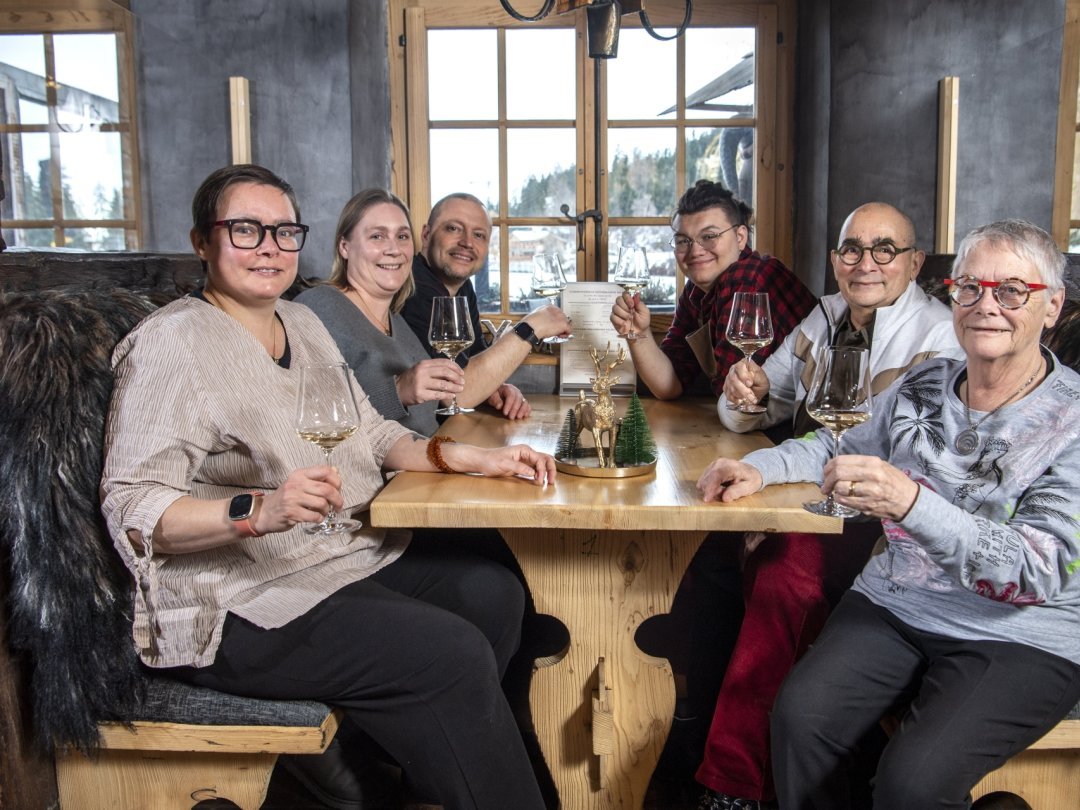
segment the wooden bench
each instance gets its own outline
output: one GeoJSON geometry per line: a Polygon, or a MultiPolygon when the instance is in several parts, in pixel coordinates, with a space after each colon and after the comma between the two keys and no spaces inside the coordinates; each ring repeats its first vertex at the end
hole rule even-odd
{"type": "Polygon", "coordinates": [[[257,810],[265,799],[271,775],[279,754],[319,754],[326,750],[340,723],[342,713],[315,702],[261,701],[233,697],[155,678],[150,691],[171,693],[172,700],[159,700],[158,715],[191,718],[193,701],[204,706],[203,713],[213,713],[216,723],[138,720],[128,725],[112,722],[98,724],[101,735],[100,749],[90,756],[73,750],[57,754],[56,772],[61,810],[188,810],[201,800],[225,798],[244,810],[257,810]],[[230,705],[228,711],[219,711],[223,703],[230,705]]]}
{"type": "Polygon", "coordinates": [[[1010,760],[1001,768],[985,776],[972,791],[972,798],[976,799],[996,793],[1005,793],[1021,798],[1034,810],[1064,810],[1077,807],[1080,802],[1080,718],[1064,720],[1037,742],[1010,760]]]}

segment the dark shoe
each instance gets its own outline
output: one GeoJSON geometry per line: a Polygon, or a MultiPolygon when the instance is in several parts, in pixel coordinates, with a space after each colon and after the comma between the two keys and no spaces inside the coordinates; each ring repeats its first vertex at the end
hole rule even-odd
{"type": "Polygon", "coordinates": [[[696,810],[761,810],[761,803],[755,800],[746,799],[734,797],[708,789],[700,797],[696,810]]]}
{"type": "Polygon", "coordinates": [[[392,810],[399,806],[399,770],[374,758],[346,751],[336,737],[321,755],[281,755],[277,761],[321,802],[334,810],[392,810]]]}

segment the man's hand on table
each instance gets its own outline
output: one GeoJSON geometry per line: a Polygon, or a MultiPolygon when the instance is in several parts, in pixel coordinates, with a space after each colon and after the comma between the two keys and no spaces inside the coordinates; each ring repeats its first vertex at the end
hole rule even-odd
{"type": "Polygon", "coordinates": [[[726,458],[719,458],[710,463],[698,480],[697,487],[702,493],[704,502],[716,501],[730,502],[758,491],[762,488],[763,482],[760,472],[749,464],[726,458]]]}
{"type": "Polygon", "coordinates": [[[488,398],[487,404],[498,411],[505,418],[513,420],[528,418],[531,414],[531,407],[524,395],[516,386],[505,382],[488,398]]]}

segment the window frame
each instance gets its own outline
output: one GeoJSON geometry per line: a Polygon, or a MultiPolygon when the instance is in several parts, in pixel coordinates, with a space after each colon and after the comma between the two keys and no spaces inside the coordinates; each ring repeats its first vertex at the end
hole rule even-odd
{"type": "Polygon", "coordinates": [[[1080,121],[1078,117],[1078,86],[1080,82],[1080,0],[1066,0],[1065,19],[1063,28],[1061,72],[1059,98],[1059,113],[1055,162],[1055,178],[1051,229],[1053,238],[1063,252],[1069,252],[1071,229],[1080,229],[1080,211],[1072,212],[1072,199],[1074,192],[1074,181],[1080,173],[1080,166],[1076,165],[1077,158],[1076,142],[1080,134],[1080,121]]]}
{"type": "MultiPolygon", "coordinates": [[[[138,251],[143,243],[143,218],[140,190],[136,84],[134,61],[134,15],[116,3],[58,2],[54,0],[43,0],[30,7],[21,1],[0,4],[0,34],[17,35],[43,35],[93,33],[111,33],[115,35],[117,51],[118,122],[101,124],[100,131],[120,133],[122,180],[122,197],[126,216],[121,219],[67,219],[64,215],[60,174],[56,171],[57,139],[61,131],[52,112],[48,124],[10,124],[0,119],[0,135],[31,133],[48,133],[52,144],[51,192],[54,217],[34,220],[19,219],[3,220],[4,229],[52,228],[55,245],[65,245],[65,231],[89,228],[111,228],[124,230],[125,251],[138,251]]],[[[56,106],[55,85],[47,80],[46,93],[50,110],[56,106]]]]}
{"type": "MultiPolygon", "coordinates": [[[[781,27],[794,32],[795,4],[792,0],[770,2],[718,3],[694,6],[693,26],[740,26],[756,28],[755,110],[753,119],[724,119],[724,127],[753,120],[755,128],[755,247],[790,263],[793,253],[792,180],[794,55],[792,38],[781,35],[781,27]]],[[[426,35],[427,29],[495,27],[503,38],[507,27],[566,26],[569,15],[551,15],[537,23],[515,23],[495,0],[466,0],[452,5],[431,0],[389,0],[388,13],[391,114],[391,186],[410,206],[417,228],[425,222],[431,207],[428,138],[426,35]]],[[[598,138],[591,89],[598,80],[603,87],[606,63],[586,57],[585,13],[573,13],[579,55],[577,69],[577,210],[607,209],[607,138],[598,138]],[[594,159],[605,169],[598,184],[591,166],[594,159]]],[[[685,129],[713,126],[712,119],[685,118],[685,90],[682,70],[677,88],[678,106],[675,118],[656,121],[619,121],[612,126],[677,128],[676,157],[676,195],[685,190],[685,129]]],[[[585,227],[583,254],[579,253],[577,280],[601,280],[607,277],[608,220],[606,215],[600,228],[585,227]]],[[[675,27],[681,21],[685,8],[682,0],[651,0],[647,10],[654,27],[675,27]]],[[[500,280],[504,280],[510,255],[504,209],[495,218],[500,235],[500,280]]],[[[565,219],[515,217],[512,225],[567,225],[565,219]]],[[[657,218],[616,217],[612,225],[658,225],[657,218]]],[[[565,126],[566,121],[514,121],[511,126],[565,126]]],[[[501,164],[500,209],[507,208],[506,167],[501,164]]],[[[500,144],[505,148],[506,110],[499,109],[500,144]]],[[[509,316],[507,284],[502,286],[502,316],[509,316]]],[[[639,26],[637,14],[622,17],[623,28],[639,26]]],[[[599,124],[603,132],[608,130],[607,109],[600,109],[599,124]]],[[[678,39],[678,64],[684,64],[685,39],[678,39]]],[[[455,121],[452,126],[476,125],[481,122],[455,121]]],[[[675,289],[681,289],[684,279],[678,275],[675,289]]]]}

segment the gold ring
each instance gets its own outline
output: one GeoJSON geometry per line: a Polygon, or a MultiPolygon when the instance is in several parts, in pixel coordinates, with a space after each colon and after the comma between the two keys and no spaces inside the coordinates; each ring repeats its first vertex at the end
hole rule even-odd
{"type": "Polygon", "coordinates": [[[851,481],[849,485],[848,493],[848,497],[853,498],[857,496],[856,489],[856,482],[851,481]]]}

